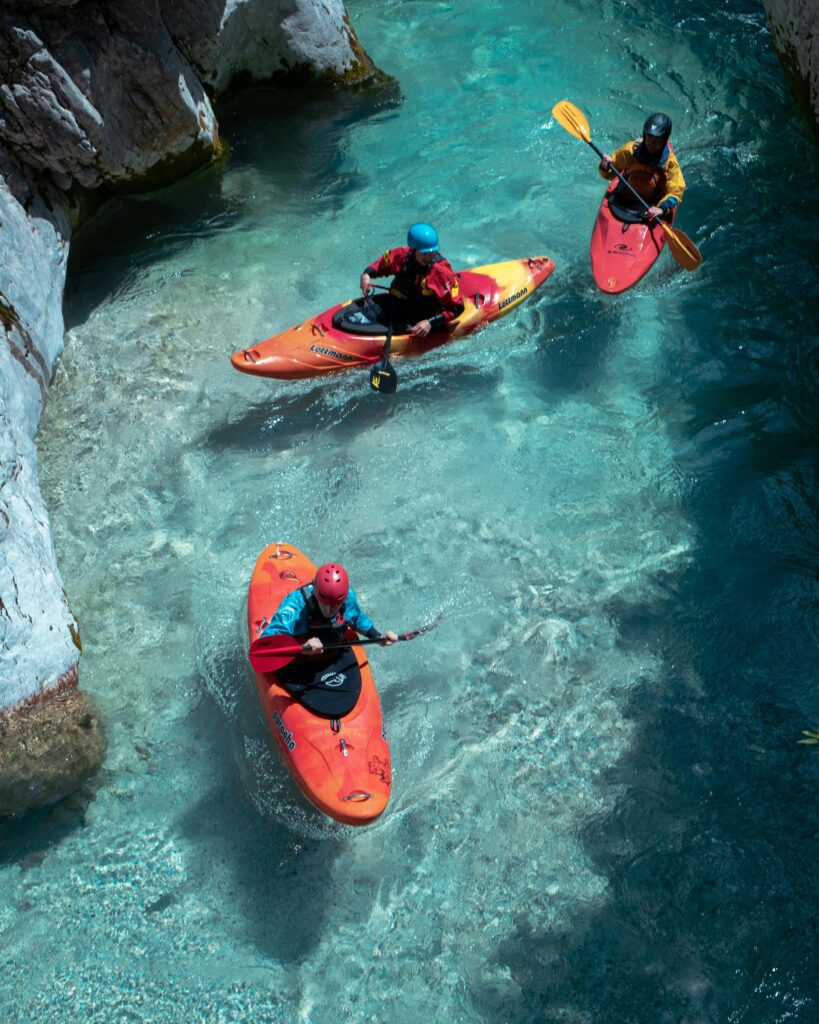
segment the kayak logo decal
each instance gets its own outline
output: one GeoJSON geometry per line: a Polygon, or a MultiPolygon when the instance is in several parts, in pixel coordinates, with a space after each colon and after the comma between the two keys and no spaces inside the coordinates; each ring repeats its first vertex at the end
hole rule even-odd
{"type": "Polygon", "coordinates": [[[273,711],[272,720],[278,730],[285,745],[291,752],[296,749],[296,742],[292,734],[285,726],[277,711],[273,711]]]}
{"type": "Polygon", "coordinates": [[[318,345],[312,344],[309,349],[318,354],[328,356],[346,362],[355,362],[355,357],[345,353],[341,353],[331,349],[318,345]]]}
{"type": "Polygon", "coordinates": [[[291,570],[287,569],[279,572],[279,578],[285,580],[298,580],[297,574],[291,570]]]}
{"type": "Polygon", "coordinates": [[[346,679],[346,673],[328,672],[320,676],[320,681],[324,686],[331,687],[338,687],[342,685],[346,679]]]}
{"type": "Polygon", "coordinates": [[[621,243],[607,250],[608,255],[619,256],[626,256],[630,258],[637,258],[637,254],[628,245],[621,243]]]}
{"type": "Polygon", "coordinates": [[[368,761],[368,767],[369,773],[374,775],[385,785],[390,785],[390,766],[387,760],[375,756],[368,761]]]}
{"type": "Polygon", "coordinates": [[[498,304],[498,309],[500,310],[510,305],[527,294],[529,290],[528,287],[524,287],[498,304]]]}

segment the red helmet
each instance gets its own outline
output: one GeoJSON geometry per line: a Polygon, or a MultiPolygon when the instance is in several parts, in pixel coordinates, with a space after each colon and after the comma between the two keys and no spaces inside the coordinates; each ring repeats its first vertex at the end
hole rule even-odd
{"type": "Polygon", "coordinates": [[[348,574],[342,566],[335,563],[328,563],[321,566],[317,571],[313,581],[314,593],[323,604],[333,606],[337,605],[343,602],[347,596],[350,588],[348,574]]]}

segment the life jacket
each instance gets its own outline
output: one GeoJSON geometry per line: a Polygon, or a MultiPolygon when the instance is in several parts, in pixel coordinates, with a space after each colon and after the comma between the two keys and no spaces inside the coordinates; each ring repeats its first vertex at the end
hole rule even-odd
{"type": "Polygon", "coordinates": [[[415,314],[421,318],[438,312],[440,308],[439,300],[433,291],[427,287],[427,278],[435,263],[443,261],[443,257],[438,253],[429,265],[421,265],[415,259],[411,249],[403,265],[391,282],[391,291],[397,291],[404,297],[415,314]]]}
{"type": "Polygon", "coordinates": [[[640,194],[643,199],[651,205],[661,200],[668,193],[666,167],[670,155],[674,153],[671,143],[667,141],[659,159],[656,164],[639,161],[636,156],[643,140],[636,140],[632,145],[632,152],[635,156],[634,161],[625,173],[625,177],[631,186],[640,194]]]}
{"type": "Polygon", "coordinates": [[[342,642],[346,639],[355,638],[356,634],[352,627],[345,618],[341,609],[332,620],[327,618],[322,614],[312,590],[308,585],[299,589],[306,602],[308,617],[308,637],[316,637],[325,645],[342,642]]]}

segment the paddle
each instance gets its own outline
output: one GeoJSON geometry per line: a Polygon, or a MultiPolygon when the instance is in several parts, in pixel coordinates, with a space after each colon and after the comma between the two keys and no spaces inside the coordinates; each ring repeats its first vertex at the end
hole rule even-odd
{"type": "MultiPolygon", "coordinates": [[[[283,668],[299,655],[305,653],[305,648],[297,643],[290,634],[280,634],[271,636],[258,638],[250,644],[249,659],[254,669],[260,672],[274,672],[283,668]]],[[[349,649],[353,647],[382,643],[382,639],[365,639],[324,645],[322,651],[349,649]]],[[[398,641],[405,642],[432,630],[438,622],[433,622],[410,632],[398,635],[398,641]]]]}
{"type": "Polygon", "coordinates": [[[389,361],[389,356],[393,333],[392,322],[388,327],[383,357],[371,368],[370,377],[370,386],[373,390],[390,394],[395,392],[397,388],[397,375],[393,366],[389,361]]]}
{"type": "MultiPolygon", "coordinates": [[[[681,231],[673,228],[662,219],[657,218],[656,222],[664,229],[670,251],[679,264],[687,271],[693,271],[702,263],[703,257],[691,239],[681,231]]],[[[588,121],[585,116],[578,108],[568,101],[564,100],[557,103],[552,109],[552,113],[560,124],[571,134],[587,143],[602,160],[605,155],[592,143],[588,121]]],[[[646,209],[650,208],[648,204],[630,184],[622,173],[610,163],[610,168],[646,209]]]]}
{"type": "MultiPolygon", "coordinates": [[[[390,320],[387,331],[384,352],[382,358],[371,368],[370,377],[370,386],[373,390],[389,394],[394,393],[397,388],[397,375],[393,366],[389,361],[389,357],[393,333],[393,316],[392,303],[390,303],[390,320]]],[[[382,286],[371,285],[371,287],[390,292],[390,289],[382,286]]]]}

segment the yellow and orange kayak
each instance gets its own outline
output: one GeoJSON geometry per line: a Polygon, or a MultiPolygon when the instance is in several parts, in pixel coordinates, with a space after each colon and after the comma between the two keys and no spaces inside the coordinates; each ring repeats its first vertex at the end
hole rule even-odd
{"type": "MultiPolygon", "coordinates": [[[[333,322],[339,312],[357,300],[349,300],[253,346],[235,352],[230,359],[237,370],[252,375],[283,379],[305,378],[375,364],[383,357],[386,334],[368,335],[352,333],[334,326],[333,322]]],[[[554,263],[548,257],[541,256],[508,261],[457,272],[461,294],[465,307],[464,312],[450,325],[421,339],[405,334],[393,335],[390,356],[416,355],[464,336],[505,315],[530,296],[554,271],[554,263]]]]}
{"type": "MultiPolygon", "coordinates": [[[[353,651],[361,676],[361,692],[352,710],[336,719],[319,716],[303,706],[281,686],[275,673],[254,671],[265,718],[291,774],[306,797],[320,810],[337,821],[350,825],[365,825],[380,817],[390,798],[392,776],[391,757],[383,726],[380,702],[364,647],[354,645],[353,651]]],[[[279,543],[267,546],[258,559],[251,578],[248,597],[248,621],[250,642],[258,638],[286,595],[313,580],[317,568],[309,558],[291,544],[279,543]]]]}

